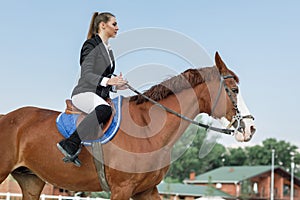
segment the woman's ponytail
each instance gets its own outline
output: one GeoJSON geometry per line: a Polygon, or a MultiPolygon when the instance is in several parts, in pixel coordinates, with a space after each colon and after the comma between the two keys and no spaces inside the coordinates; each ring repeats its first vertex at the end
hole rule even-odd
{"type": "Polygon", "coordinates": [[[98,31],[94,29],[95,18],[98,16],[98,12],[94,12],[92,16],[92,18],[90,24],[88,33],[87,38],[88,39],[90,39],[94,37],[97,32],[98,31]]]}

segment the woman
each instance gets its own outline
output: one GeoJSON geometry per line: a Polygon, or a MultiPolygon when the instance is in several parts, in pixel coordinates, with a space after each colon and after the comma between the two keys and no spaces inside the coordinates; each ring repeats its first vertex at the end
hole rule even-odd
{"type": "Polygon", "coordinates": [[[103,13],[94,13],[91,20],[87,39],[82,46],[80,59],[81,71],[81,75],[77,85],[72,92],[72,101],[75,107],[88,114],[84,120],[79,125],[72,135],[68,138],[59,142],[57,145],[58,149],[66,156],[64,160],[66,161],[73,162],[76,166],[80,166],[81,164],[78,158],[78,155],[80,151],[81,141],[84,138],[89,137],[97,135],[99,130],[99,127],[109,119],[112,113],[112,110],[110,106],[106,101],[109,97],[109,92],[118,89],[126,89],[125,85],[127,81],[123,79],[122,74],[118,76],[112,77],[115,68],[115,64],[112,52],[108,40],[115,37],[119,29],[114,15],[110,13],[107,12],[103,13]]]}

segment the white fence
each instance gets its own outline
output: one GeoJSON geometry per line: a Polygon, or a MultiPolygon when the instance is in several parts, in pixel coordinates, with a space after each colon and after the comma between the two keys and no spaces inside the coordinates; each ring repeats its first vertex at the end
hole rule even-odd
{"type": "MultiPolygon", "coordinates": [[[[64,196],[58,195],[60,196],[49,195],[41,194],[40,199],[41,200],[52,199],[65,200],[63,199],[72,200],[106,200],[108,199],[100,198],[96,198],[84,197],[86,198],[75,196],[77,197],[71,196],[64,196]]],[[[9,200],[12,198],[10,197],[22,197],[22,194],[10,193],[0,193],[0,199],[4,199],[9,200]],[[6,198],[1,198],[4,196],[6,198]]]]}

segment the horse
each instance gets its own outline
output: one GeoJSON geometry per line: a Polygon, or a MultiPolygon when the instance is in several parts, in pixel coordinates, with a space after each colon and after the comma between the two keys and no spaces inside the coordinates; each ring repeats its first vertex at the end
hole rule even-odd
{"type": "MultiPolygon", "coordinates": [[[[111,193],[111,200],[127,200],[131,198],[135,200],[160,200],[157,185],[161,182],[169,168],[172,147],[184,132],[191,122],[165,110],[139,95],[124,97],[122,107],[122,120],[118,132],[111,141],[103,145],[103,149],[106,177],[111,193]]],[[[0,184],[11,174],[22,188],[22,195],[24,200],[38,200],[46,182],[58,187],[73,191],[102,191],[94,163],[89,147],[84,147],[78,157],[82,162],[82,167],[77,167],[71,164],[65,163],[61,160],[63,156],[55,145],[63,139],[62,135],[58,132],[55,121],[60,112],[36,107],[25,106],[3,115],[0,119],[0,184]]],[[[154,100],[185,117],[194,119],[200,113],[206,113],[217,119],[222,119],[233,126],[229,129],[234,129],[237,141],[249,141],[255,132],[254,118],[241,118],[236,122],[237,115],[249,114],[243,102],[239,98],[238,76],[225,65],[218,52],[215,53],[215,66],[187,70],[156,85],[145,91],[144,95],[154,100]]]]}

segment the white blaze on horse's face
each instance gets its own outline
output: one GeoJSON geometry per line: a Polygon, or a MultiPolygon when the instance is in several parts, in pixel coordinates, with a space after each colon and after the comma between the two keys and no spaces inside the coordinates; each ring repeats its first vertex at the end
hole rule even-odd
{"type": "MultiPolygon", "coordinates": [[[[230,127],[231,129],[235,129],[234,135],[235,135],[236,140],[242,142],[249,141],[252,137],[256,130],[254,122],[254,119],[250,117],[245,117],[247,118],[243,118],[241,123],[240,124],[241,127],[230,127]]],[[[238,110],[239,110],[242,117],[248,116],[252,116],[249,111],[244,101],[240,92],[239,92],[237,96],[237,104],[238,110]]],[[[226,127],[230,126],[231,123],[224,117],[222,118],[221,119],[221,123],[226,127]]]]}
{"type": "MultiPolygon", "coordinates": [[[[256,130],[253,118],[245,118],[241,121],[243,121],[244,125],[243,133],[239,132],[237,132],[235,136],[238,141],[240,141],[241,138],[243,142],[244,141],[249,141],[252,137],[256,130]],[[243,135],[240,135],[241,134],[243,135]]],[[[251,116],[251,114],[249,111],[249,110],[246,105],[240,92],[239,92],[237,96],[237,103],[238,109],[241,113],[241,116],[251,116]]]]}

